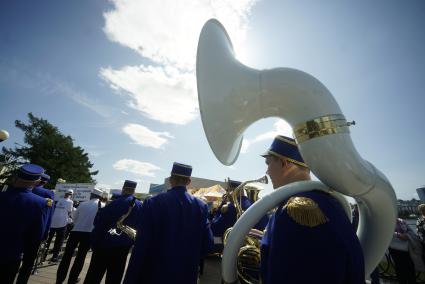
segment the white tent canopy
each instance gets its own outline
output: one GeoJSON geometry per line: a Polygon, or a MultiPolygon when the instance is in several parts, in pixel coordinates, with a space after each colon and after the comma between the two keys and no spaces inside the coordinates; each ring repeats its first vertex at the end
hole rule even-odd
{"type": "Polygon", "coordinates": [[[193,193],[194,196],[204,200],[210,201],[214,201],[222,198],[222,196],[227,192],[218,184],[215,185],[207,188],[201,188],[197,190],[197,191],[193,193]]]}

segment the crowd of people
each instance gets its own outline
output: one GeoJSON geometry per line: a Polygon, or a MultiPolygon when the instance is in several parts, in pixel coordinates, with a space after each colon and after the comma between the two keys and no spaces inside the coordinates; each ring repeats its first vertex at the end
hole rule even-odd
{"type": "MultiPolygon", "coordinates": [[[[179,283],[186,284],[197,283],[203,258],[210,253],[220,253],[223,248],[223,236],[228,228],[234,225],[238,217],[236,205],[231,198],[224,198],[216,210],[210,210],[204,202],[188,193],[187,188],[191,181],[192,166],[180,163],[173,163],[169,180],[171,187],[168,191],[149,198],[142,203],[134,197],[137,182],[125,180],[121,194],[106,204],[102,198],[103,192],[96,188],[92,190],[90,200],[80,203],[76,209],[72,200],[73,193],[71,189],[55,203],[53,192],[42,187],[51,179],[41,166],[26,163],[16,173],[8,189],[0,194],[0,283],[27,283],[41,244],[49,248],[54,237],[54,243],[50,262],[58,264],[56,283],[63,283],[67,278],[69,283],[97,284],[105,277],[106,284],[125,283],[179,283]],[[80,275],[89,249],[93,251],[86,275],[80,275]],[[60,254],[64,239],[68,239],[61,259],[60,254]]],[[[325,191],[311,190],[283,200],[271,213],[265,215],[254,227],[265,234],[261,238],[261,259],[259,275],[263,284],[288,283],[344,283],[365,284],[365,270],[363,252],[356,234],[356,225],[351,223],[339,201],[325,191]]],[[[275,189],[291,183],[311,180],[310,172],[301,155],[294,139],[278,135],[263,156],[267,167],[266,173],[270,178],[275,189]]],[[[409,266],[409,248],[401,245],[398,249],[391,245],[389,251],[395,263],[400,283],[414,283],[409,266]]],[[[395,239],[409,242],[408,227],[399,219],[394,235],[395,239]]],[[[419,208],[423,214],[418,223],[419,240],[424,242],[425,230],[425,205],[419,208]]],[[[242,211],[248,209],[255,201],[248,198],[241,191],[237,197],[242,211]]],[[[227,197],[242,183],[230,179],[227,197]]]]}

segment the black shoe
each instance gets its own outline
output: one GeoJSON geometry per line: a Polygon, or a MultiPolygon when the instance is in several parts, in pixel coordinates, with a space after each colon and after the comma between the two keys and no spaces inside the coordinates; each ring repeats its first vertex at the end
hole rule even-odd
{"type": "Polygon", "coordinates": [[[57,263],[58,261],[58,257],[52,257],[50,260],[51,263],[57,263]]]}

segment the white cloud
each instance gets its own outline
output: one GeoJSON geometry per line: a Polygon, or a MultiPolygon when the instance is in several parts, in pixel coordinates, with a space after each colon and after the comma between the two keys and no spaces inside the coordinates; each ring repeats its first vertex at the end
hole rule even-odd
{"type": "Polygon", "coordinates": [[[209,18],[216,18],[224,24],[236,49],[240,46],[244,38],[247,27],[247,17],[256,0],[219,0],[215,1],[203,0],[194,1],[184,0],[166,0],[160,1],[138,0],[112,0],[114,9],[105,13],[105,25],[104,30],[109,39],[134,50],[144,57],[163,65],[171,65],[181,69],[193,70],[198,38],[203,25],[209,18]]]}
{"type": "Polygon", "coordinates": [[[197,114],[198,104],[195,89],[195,78],[193,74],[180,72],[175,68],[171,67],[135,66],[127,66],[119,70],[114,70],[111,68],[105,68],[101,69],[100,73],[103,78],[110,83],[111,87],[118,90],[122,90],[131,98],[129,105],[151,119],[167,123],[181,124],[185,124],[195,118],[197,114]]]}
{"type": "Polygon", "coordinates": [[[248,139],[244,138],[241,149],[241,153],[243,153],[243,154],[248,152],[249,147],[256,143],[263,141],[268,140],[272,141],[277,135],[282,135],[290,137],[293,137],[293,132],[292,127],[285,121],[280,119],[275,122],[273,126],[273,130],[268,132],[263,133],[251,139],[248,139]]]}
{"type": "Polygon", "coordinates": [[[141,176],[145,176],[154,177],[155,175],[155,171],[157,171],[161,169],[157,166],[147,162],[143,162],[135,160],[129,159],[121,159],[113,164],[113,168],[117,170],[125,171],[141,176]]]}
{"type": "Polygon", "coordinates": [[[186,124],[197,116],[197,101],[194,70],[198,37],[204,23],[211,18],[216,18],[224,24],[232,40],[237,55],[245,37],[247,28],[247,18],[253,5],[258,0],[228,0],[208,1],[168,0],[158,1],[136,0],[111,0],[114,8],[104,14],[105,20],[104,31],[109,39],[136,51],[143,57],[153,62],[155,66],[126,66],[117,70],[110,68],[101,68],[100,73],[101,77],[107,81],[113,89],[128,94],[130,98],[129,105],[136,109],[149,118],[167,123],[186,124]]]}
{"type": "Polygon", "coordinates": [[[135,143],[139,145],[153,148],[158,149],[163,145],[168,142],[168,138],[174,138],[167,132],[155,132],[142,125],[138,124],[128,124],[122,129],[135,143]]]}

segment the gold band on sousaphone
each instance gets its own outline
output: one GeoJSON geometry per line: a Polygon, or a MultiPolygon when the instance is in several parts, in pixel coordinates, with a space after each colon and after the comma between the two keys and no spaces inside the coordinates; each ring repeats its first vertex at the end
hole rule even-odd
{"type": "MultiPolygon", "coordinates": [[[[263,235],[263,231],[252,229],[249,234],[245,238],[245,244],[240,248],[237,259],[237,272],[241,283],[252,284],[260,283],[259,278],[260,256],[260,241],[263,235]]],[[[256,202],[258,199],[258,194],[260,190],[252,187],[244,187],[249,183],[257,182],[267,184],[268,180],[267,176],[264,176],[258,179],[244,182],[232,191],[231,198],[236,210],[236,221],[243,213],[241,202],[242,191],[245,188],[247,194],[252,202],[256,202]]],[[[227,239],[232,229],[232,227],[226,230],[223,235],[223,242],[226,246],[227,239]]]]}

